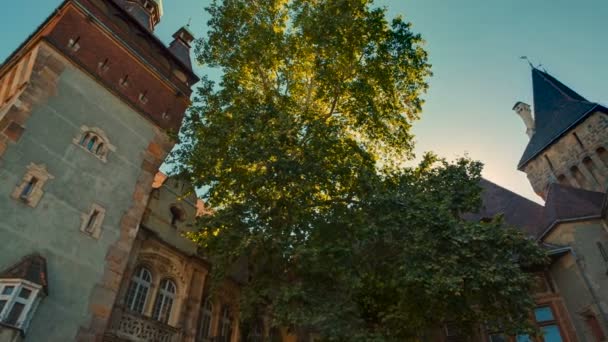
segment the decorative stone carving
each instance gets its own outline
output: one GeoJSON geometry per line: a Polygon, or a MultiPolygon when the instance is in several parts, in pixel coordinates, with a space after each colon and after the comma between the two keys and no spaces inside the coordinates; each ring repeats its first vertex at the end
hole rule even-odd
{"type": "Polygon", "coordinates": [[[180,329],[172,327],[152,319],[132,312],[128,312],[124,307],[117,307],[114,311],[113,321],[110,329],[110,333],[120,338],[135,342],[179,342],[181,336],[180,329]]]}

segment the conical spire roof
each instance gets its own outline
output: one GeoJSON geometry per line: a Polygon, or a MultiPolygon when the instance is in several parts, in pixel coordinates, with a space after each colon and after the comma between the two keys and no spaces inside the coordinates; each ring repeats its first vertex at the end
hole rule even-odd
{"type": "Polygon", "coordinates": [[[535,133],[530,140],[525,150],[517,168],[522,169],[525,164],[536,156],[557,139],[575,125],[599,108],[606,110],[605,108],[595,103],[590,102],[573,90],[546,72],[532,67],[532,76],[534,101],[535,133]]]}

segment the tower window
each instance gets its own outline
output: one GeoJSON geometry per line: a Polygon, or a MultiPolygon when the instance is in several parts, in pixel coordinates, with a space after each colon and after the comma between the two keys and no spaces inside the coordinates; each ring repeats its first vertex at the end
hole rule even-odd
{"type": "Polygon", "coordinates": [[[105,214],[105,209],[97,204],[92,204],[92,205],[88,213],[83,213],[81,216],[82,223],[81,224],[80,231],[96,239],[100,237],[102,231],[102,227],[103,221],[105,214]]]}
{"type": "Polygon", "coordinates": [[[584,148],[584,146],[580,138],[579,137],[576,132],[573,132],[573,135],[575,139],[581,148],[584,148]]]}
{"type": "Polygon", "coordinates": [[[68,47],[71,51],[76,52],[80,49],[79,40],[80,42],[80,36],[78,36],[78,37],[70,39],[68,43],[68,47]]]}
{"type": "Polygon", "coordinates": [[[80,136],[74,139],[73,143],[94,155],[98,158],[104,162],[107,162],[107,158],[109,151],[115,151],[115,147],[109,143],[108,137],[101,129],[97,128],[90,128],[86,126],[82,126],[80,132],[80,136]]]}
{"type": "Polygon", "coordinates": [[[128,81],[128,77],[130,76],[126,75],[124,77],[119,80],[119,84],[124,87],[127,87],[129,85],[128,81]]]}
{"type": "Polygon", "coordinates": [[[171,219],[171,225],[175,226],[179,221],[184,221],[185,219],[185,215],[184,210],[177,206],[178,205],[173,205],[170,207],[171,219]]]}
{"type": "Polygon", "coordinates": [[[21,193],[20,198],[25,201],[27,201],[38,181],[37,177],[32,177],[25,185],[21,193]]]}
{"type": "Polygon", "coordinates": [[[580,187],[585,188],[588,186],[587,180],[585,178],[583,174],[582,174],[577,166],[572,166],[570,169],[572,175],[580,187]]]}
{"type": "Polygon", "coordinates": [[[548,164],[550,169],[553,170],[554,170],[553,164],[552,163],[548,156],[545,153],[544,157],[548,164]]]}
{"type": "Polygon", "coordinates": [[[47,181],[54,178],[46,169],[46,165],[37,165],[32,163],[28,166],[27,170],[20,183],[14,190],[11,196],[13,199],[21,201],[33,208],[37,206],[44,193],[44,186],[47,181]]]}

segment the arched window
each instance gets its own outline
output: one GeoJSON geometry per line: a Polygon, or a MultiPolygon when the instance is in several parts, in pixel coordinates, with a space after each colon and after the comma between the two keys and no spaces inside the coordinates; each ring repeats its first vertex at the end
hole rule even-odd
{"type": "Polygon", "coordinates": [[[578,184],[581,188],[587,188],[588,184],[587,180],[583,174],[582,174],[577,166],[572,166],[570,169],[572,175],[578,184]]]}
{"type": "Polygon", "coordinates": [[[129,310],[142,314],[144,310],[150,288],[152,281],[152,276],[150,272],[145,268],[141,266],[133,275],[127,292],[126,299],[126,305],[129,310]]]}
{"type": "Polygon", "coordinates": [[[105,162],[109,150],[114,151],[115,147],[110,144],[106,135],[101,129],[97,128],[90,128],[86,126],[82,126],[81,129],[80,136],[72,141],[80,147],[96,156],[100,159],[105,162]]]}
{"type": "Polygon", "coordinates": [[[222,342],[230,342],[232,334],[232,319],[230,310],[228,306],[224,306],[222,313],[221,319],[220,340],[222,342]]]}
{"type": "Polygon", "coordinates": [[[152,318],[166,324],[168,323],[171,313],[171,311],[176,292],[176,286],[172,281],[168,279],[161,280],[159,291],[158,291],[154,308],[152,318]]]}
{"type": "Polygon", "coordinates": [[[212,326],[213,308],[213,304],[210,298],[207,298],[204,303],[201,309],[201,316],[199,328],[198,341],[203,342],[211,341],[212,336],[212,332],[211,328],[212,326]]]}
{"type": "Polygon", "coordinates": [[[87,150],[90,150],[88,151],[93,152],[93,150],[96,146],[98,140],[97,136],[92,136],[92,138],[88,141],[87,146],[87,150]]]}

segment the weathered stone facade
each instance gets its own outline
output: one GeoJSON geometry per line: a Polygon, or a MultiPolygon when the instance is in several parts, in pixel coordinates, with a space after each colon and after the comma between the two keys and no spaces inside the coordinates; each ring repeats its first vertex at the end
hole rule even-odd
{"type": "Polygon", "coordinates": [[[523,167],[523,170],[526,174],[535,192],[545,199],[549,184],[558,182],[565,185],[592,191],[604,191],[608,185],[608,154],[606,150],[608,146],[608,114],[598,111],[573,128],[523,167]]]}

